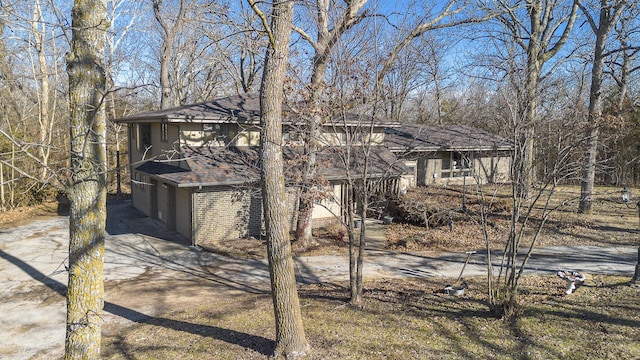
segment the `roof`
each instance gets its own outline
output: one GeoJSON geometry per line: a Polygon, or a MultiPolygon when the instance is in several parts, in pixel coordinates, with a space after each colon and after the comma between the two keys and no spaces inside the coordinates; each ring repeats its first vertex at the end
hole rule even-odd
{"type": "Polygon", "coordinates": [[[259,97],[255,94],[243,94],[212,100],[207,102],[185,105],[173,108],[142,113],[117,119],[114,121],[125,123],[148,122],[227,122],[231,121],[236,122],[259,122],[260,114],[260,110],[259,97]]]}
{"type": "MultiPolygon", "coordinates": [[[[137,167],[136,169],[162,181],[170,183],[180,187],[200,187],[245,184],[260,181],[260,158],[259,149],[255,147],[181,147],[183,167],[175,166],[163,161],[149,161],[137,167]]],[[[368,177],[393,177],[408,173],[408,169],[402,162],[398,161],[391,151],[381,146],[371,147],[368,177]]],[[[318,176],[328,180],[337,180],[346,179],[345,154],[346,147],[325,147],[318,155],[318,176]]],[[[287,168],[285,172],[288,179],[296,179],[301,167],[295,165],[302,163],[299,148],[283,147],[283,155],[287,168]]],[[[365,158],[361,147],[351,147],[350,170],[352,177],[361,176],[365,158]]]]}
{"type": "MultiPolygon", "coordinates": [[[[259,93],[248,93],[211,100],[206,102],[186,105],[174,108],[147,112],[125,117],[113,120],[120,123],[154,123],[158,122],[173,123],[189,122],[202,123],[227,123],[260,124],[260,102],[259,93]]],[[[363,115],[355,113],[347,113],[342,116],[333,117],[329,125],[342,126],[357,126],[370,123],[374,118],[368,115],[363,115]]],[[[288,104],[283,103],[283,122],[288,124],[299,123],[299,118],[288,104]]],[[[399,123],[389,120],[376,118],[374,123],[378,126],[398,126],[399,123]]]]}
{"type": "Polygon", "coordinates": [[[446,126],[416,125],[402,125],[395,128],[389,128],[385,129],[385,145],[393,151],[402,151],[406,152],[417,151],[475,151],[498,150],[510,150],[514,147],[513,142],[497,135],[470,127],[454,125],[446,126]]]}

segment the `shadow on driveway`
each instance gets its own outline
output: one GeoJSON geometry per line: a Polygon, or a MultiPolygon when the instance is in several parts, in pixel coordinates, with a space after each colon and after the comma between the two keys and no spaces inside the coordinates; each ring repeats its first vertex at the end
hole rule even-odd
{"type": "MultiPolygon", "coordinates": [[[[270,355],[273,351],[274,343],[272,340],[259,336],[244,333],[233,330],[213,326],[197,324],[182,321],[159,317],[150,316],[129,308],[124,307],[120,305],[105,301],[104,306],[104,310],[112,314],[126,319],[133,322],[163,327],[178,331],[186,332],[200,336],[206,336],[232,344],[237,345],[264,355],[270,355]]],[[[66,297],[67,286],[56,280],[52,279],[25,262],[1,250],[0,251],[0,257],[8,261],[22,270],[35,280],[43,284],[57,293],[62,297],[66,297]]]]}

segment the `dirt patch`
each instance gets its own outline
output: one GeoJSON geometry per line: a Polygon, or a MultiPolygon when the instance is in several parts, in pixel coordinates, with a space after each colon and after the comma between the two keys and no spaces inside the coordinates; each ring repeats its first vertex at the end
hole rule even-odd
{"type": "Polygon", "coordinates": [[[40,205],[28,207],[22,207],[10,210],[0,212],[0,229],[6,229],[21,226],[37,220],[43,220],[58,216],[57,209],[57,202],[49,202],[40,205]]]}
{"type": "MultiPolygon", "coordinates": [[[[314,236],[313,242],[307,246],[303,246],[295,240],[294,233],[290,234],[293,256],[339,255],[343,255],[348,253],[348,241],[346,237],[346,233],[342,226],[336,225],[315,228],[313,232],[314,236]]],[[[224,240],[214,243],[208,243],[201,245],[204,250],[221,255],[239,259],[266,259],[266,239],[253,238],[248,238],[224,240]]]]}

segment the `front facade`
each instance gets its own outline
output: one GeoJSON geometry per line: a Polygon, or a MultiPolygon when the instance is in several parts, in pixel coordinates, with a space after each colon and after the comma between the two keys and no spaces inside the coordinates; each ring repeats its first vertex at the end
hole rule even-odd
{"type": "MultiPolygon", "coordinates": [[[[260,175],[259,130],[260,109],[257,94],[247,94],[133,116],[117,120],[129,127],[129,162],[131,166],[131,189],[133,206],[148,216],[164,223],[168,229],[184,235],[195,245],[229,239],[261,236],[264,230],[259,182],[260,175]]],[[[363,166],[365,147],[358,146],[365,142],[371,146],[368,157],[368,179],[381,193],[381,197],[397,193],[400,188],[436,184],[461,184],[467,181],[500,182],[508,180],[513,145],[503,138],[474,129],[458,126],[442,127],[385,123],[369,119],[343,115],[342,119],[324,126],[319,142],[323,145],[318,155],[318,178],[322,178],[321,195],[313,210],[314,226],[341,218],[348,195],[343,185],[347,180],[347,167],[352,177],[358,177],[363,166]]],[[[304,161],[298,127],[292,112],[284,108],[283,153],[288,184],[288,217],[291,230],[295,227],[299,199],[295,180],[304,161]]]]}
{"type": "MultiPolygon", "coordinates": [[[[194,245],[234,238],[259,237],[263,231],[262,206],[259,189],[259,100],[256,95],[249,94],[229,97],[205,103],[147,113],[116,120],[127,125],[129,133],[129,159],[131,166],[131,189],[133,206],[152,218],[162,221],[168,228],[189,238],[194,245]]],[[[319,156],[319,175],[323,180],[324,199],[315,205],[313,212],[314,225],[333,220],[341,216],[345,197],[343,186],[346,170],[341,161],[346,137],[350,137],[359,124],[357,119],[327,125],[323,130],[321,142],[324,146],[319,156]]],[[[407,170],[383,144],[384,128],[395,125],[390,123],[375,123],[373,130],[366,133],[364,139],[372,145],[375,155],[371,157],[370,177],[385,180],[392,187],[399,188],[399,177],[407,170]]],[[[299,125],[287,118],[285,108],[284,137],[283,151],[286,163],[290,165],[288,178],[295,178],[295,169],[302,159],[295,129],[299,125]]],[[[295,186],[290,186],[288,196],[289,215],[291,230],[295,225],[298,196],[295,186]]],[[[352,174],[357,174],[357,161],[350,164],[352,174]]],[[[358,157],[358,151],[354,149],[354,158],[358,157]]]]}
{"type": "Polygon", "coordinates": [[[513,143],[501,137],[476,129],[463,126],[445,126],[403,125],[398,127],[386,129],[385,145],[401,159],[409,169],[410,174],[405,176],[403,182],[405,186],[422,186],[436,184],[462,184],[466,182],[492,183],[507,182],[510,178],[510,170],[513,148],[513,143]]]}

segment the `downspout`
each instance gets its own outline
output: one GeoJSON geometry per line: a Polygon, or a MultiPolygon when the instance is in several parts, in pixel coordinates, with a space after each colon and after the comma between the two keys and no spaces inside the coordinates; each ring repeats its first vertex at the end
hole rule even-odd
{"type": "Polygon", "coordinates": [[[134,190],[133,192],[134,185],[133,180],[134,176],[133,171],[133,164],[132,160],[133,156],[132,145],[133,141],[132,140],[133,128],[134,124],[127,124],[128,136],[128,162],[127,166],[129,170],[129,176],[130,180],[129,184],[132,204],[135,204],[134,197],[134,190]]]}
{"type": "Polygon", "coordinates": [[[195,193],[193,190],[189,190],[190,194],[191,210],[191,224],[192,222],[191,231],[191,244],[192,246],[197,248],[198,244],[197,241],[198,227],[199,225],[197,220],[197,216],[195,216],[196,208],[195,193]]]}

